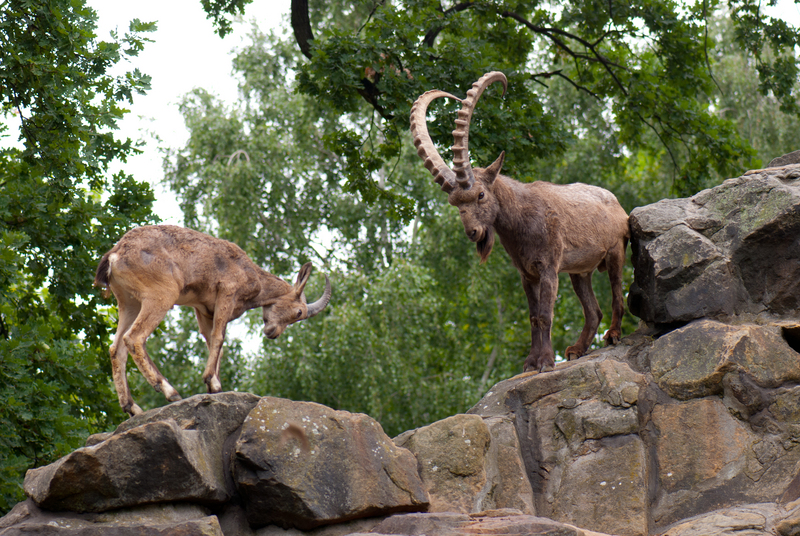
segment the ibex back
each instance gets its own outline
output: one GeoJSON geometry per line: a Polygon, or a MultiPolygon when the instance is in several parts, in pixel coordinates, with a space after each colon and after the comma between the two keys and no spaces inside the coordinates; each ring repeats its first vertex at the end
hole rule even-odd
{"type": "Polygon", "coordinates": [[[203,378],[210,393],[221,392],[219,370],[226,325],[251,308],[263,307],[264,334],[271,339],[277,338],[289,324],[314,316],[324,309],[331,297],[330,283],[327,277],[323,296],[316,302],[307,305],[303,290],[313,269],[310,262],[303,265],[294,286],[260,268],[235,244],[196,231],[175,226],[160,225],[136,228],[126,233],[112,249],[103,256],[98,267],[94,283],[111,291],[117,299],[119,312],[118,330],[110,350],[114,383],[121,407],[131,415],[143,412],[133,400],[126,378],[126,364],[129,351],[137,366],[148,382],[170,401],[180,400],[180,395],[163,376],[146,352],[145,342],[174,304],[194,307],[200,331],[207,343],[209,354],[203,378]]]}
{"type": "Polygon", "coordinates": [[[542,181],[524,184],[499,174],[504,160],[504,152],[487,168],[472,168],[469,159],[468,141],[470,120],[476,103],[483,91],[493,82],[500,81],[506,88],[507,82],[502,72],[492,72],[481,77],[468,92],[463,101],[446,92],[436,90],[425,92],[411,108],[411,129],[417,151],[436,181],[449,196],[448,203],[457,207],[468,238],[475,242],[482,261],[491,253],[495,232],[520,274],[529,305],[531,329],[531,348],[522,370],[546,370],[554,366],[551,332],[554,305],[557,294],[559,272],[567,272],[583,307],[585,324],[577,342],[566,349],[567,360],[585,355],[598,328],[602,313],[592,290],[591,277],[595,270],[608,271],[612,289],[612,321],[604,340],[615,344],[621,338],[621,321],[624,311],[622,288],[622,275],[629,232],[628,217],[613,194],[599,187],[583,184],[557,185],[542,181]],[[439,97],[448,97],[462,102],[454,132],[453,169],[449,168],[438,153],[428,133],[425,113],[430,102],[439,97]]]}

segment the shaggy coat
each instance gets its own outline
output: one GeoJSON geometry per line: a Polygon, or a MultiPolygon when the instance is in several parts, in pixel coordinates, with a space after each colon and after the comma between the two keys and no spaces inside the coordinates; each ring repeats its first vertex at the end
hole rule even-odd
{"type": "Polygon", "coordinates": [[[615,345],[621,337],[621,320],[624,313],[622,274],[629,234],[628,217],[613,194],[602,188],[581,183],[558,185],[542,181],[521,183],[500,174],[504,159],[504,153],[489,167],[471,169],[467,148],[469,123],[474,106],[483,90],[494,81],[506,82],[503,73],[493,72],[483,76],[468,93],[456,122],[453,169],[448,168],[436,150],[425,126],[426,108],[431,101],[440,97],[457,98],[442,91],[430,91],[421,96],[411,109],[411,128],[415,144],[427,168],[449,196],[448,201],[458,209],[467,237],[474,242],[482,261],[487,260],[497,236],[520,274],[529,305],[531,329],[531,348],[523,370],[547,370],[554,366],[555,355],[552,348],[551,328],[560,272],[567,272],[584,311],[585,323],[577,342],[565,350],[567,360],[586,354],[603,316],[590,283],[594,270],[608,271],[612,292],[612,322],[604,339],[615,345]]]}

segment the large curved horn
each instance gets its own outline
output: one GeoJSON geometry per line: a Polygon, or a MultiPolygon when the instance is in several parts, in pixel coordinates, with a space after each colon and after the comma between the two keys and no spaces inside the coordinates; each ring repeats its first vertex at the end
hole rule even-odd
{"type": "Polygon", "coordinates": [[[467,93],[467,97],[462,101],[462,107],[455,122],[457,126],[453,133],[454,138],[453,153],[453,169],[458,185],[465,189],[470,189],[475,180],[470,163],[468,146],[469,130],[471,118],[475,105],[483,92],[488,86],[497,81],[501,81],[504,87],[503,96],[507,89],[507,80],[504,74],[498,71],[492,71],[482,76],[467,93]]]}
{"type": "Polygon", "coordinates": [[[446,92],[437,90],[431,90],[420,96],[412,106],[410,116],[411,130],[415,147],[419,156],[423,159],[426,169],[432,173],[435,182],[440,185],[442,190],[448,193],[456,187],[456,175],[445,163],[436,149],[428,133],[426,117],[427,109],[430,103],[437,98],[444,97],[450,98],[462,102],[458,98],[446,92]]]}
{"type": "Polygon", "coordinates": [[[326,279],[325,288],[323,294],[320,299],[312,303],[307,305],[307,317],[305,318],[310,318],[316,315],[324,309],[330,301],[332,292],[331,291],[331,287],[329,279],[327,275],[325,275],[325,281],[326,279]]]}

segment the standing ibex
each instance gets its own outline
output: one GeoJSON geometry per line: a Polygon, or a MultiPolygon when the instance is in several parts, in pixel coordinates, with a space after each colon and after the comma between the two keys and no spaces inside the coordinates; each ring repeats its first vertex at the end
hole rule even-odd
{"type": "Polygon", "coordinates": [[[180,395],[166,380],[146,352],[145,342],[174,304],[194,307],[200,331],[207,343],[209,354],[203,378],[210,393],[220,392],[219,366],[227,324],[252,308],[263,307],[264,334],[271,339],[277,338],[289,324],[314,316],[325,308],[331,297],[330,283],[327,277],[324,293],[318,301],[307,305],[303,291],[312,270],[311,263],[303,264],[294,286],[260,268],[235,244],[192,230],[175,226],[160,225],[140,227],[129,231],[100,261],[94,283],[111,291],[117,299],[119,314],[118,329],[110,350],[114,383],[121,407],[131,415],[143,412],[133,400],[126,378],[126,366],[128,351],[148,382],[170,401],[180,400],[180,395]]]}
{"type": "Polygon", "coordinates": [[[532,338],[530,351],[523,370],[544,370],[555,365],[551,339],[551,327],[560,271],[568,273],[583,308],[586,323],[576,344],[565,349],[568,360],[585,354],[598,328],[602,313],[592,290],[591,277],[595,270],[608,271],[613,294],[611,327],[604,337],[607,343],[616,344],[621,336],[621,319],[624,312],[622,288],[622,276],[629,231],[627,215],[613,194],[599,187],[583,184],[558,185],[542,181],[524,184],[499,174],[505,157],[504,152],[487,168],[472,168],[469,161],[468,138],[470,121],[475,104],[487,86],[499,80],[507,88],[507,79],[501,72],[491,72],[479,78],[463,101],[444,91],[432,90],[421,95],[411,109],[411,130],[418,153],[436,181],[449,196],[449,203],[458,208],[466,234],[475,243],[483,263],[492,251],[495,231],[520,274],[529,305],[532,338]],[[454,130],[453,169],[447,166],[433,144],[426,126],[426,112],[429,104],[438,97],[448,97],[462,102],[454,130]]]}

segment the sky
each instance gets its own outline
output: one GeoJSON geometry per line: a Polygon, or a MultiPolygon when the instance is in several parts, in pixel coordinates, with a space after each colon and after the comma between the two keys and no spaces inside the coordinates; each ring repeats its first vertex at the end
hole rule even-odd
{"type": "Polygon", "coordinates": [[[160,184],[163,179],[162,154],[157,143],[149,133],[154,132],[161,138],[161,145],[178,149],[189,138],[177,106],[181,98],[195,88],[204,88],[227,102],[233,102],[237,97],[237,82],[232,73],[232,51],[244,44],[254,19],[263,31],[288,24],[290,0],[256,0],[247,7],[242,21],[234,25],[234,32],[223,39],[216,34],[211,21],[207,19],[199,0],[138,0],[134,2],[115,0],[88,0],[88,4],[98,13],[98,37],[102,40],[110,40],[110,32],[116,29],[121,36],[127,31],[131,20],[156,21],[159,29],[146,35],[154,41],[146,44],[144,51],[123,67],[126,72],[136,68],[152,77],[152,89],[145,95],[135,95],[130,111],[120,124],[119,137],[147,142],[142,154],[129,159],[125,164],[117,163],[112,172],[123,169],[139,180],[146,180],[152,184],[156,193],[155,211],[165,223],[183,225],[182,215],[174,195],[160,184]]]}

